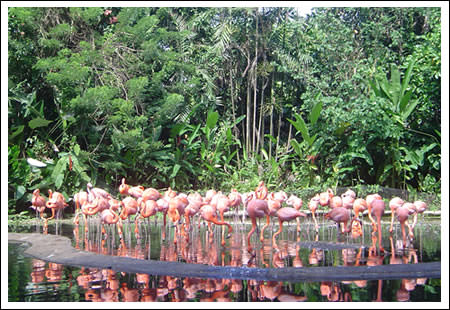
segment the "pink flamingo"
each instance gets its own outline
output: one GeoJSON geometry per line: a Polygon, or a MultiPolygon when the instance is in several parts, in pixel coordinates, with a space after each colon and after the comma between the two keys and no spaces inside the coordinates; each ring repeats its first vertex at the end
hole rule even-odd
{"type": "Polygon", "coordinates": [[[126,196],[124,195],[129,195],[135,198],[139,198],[142,197],[144,191],[144,187],[142,186],[137,186],[131,187],[127,184],[125,182],[125,178],[122,178],[122,182],[120,186],[119,187],[119,191],[121,195],[126,196]]]}
{"type": "Polygon", "coordinates": [[[403,242],[404,246],[406,246],[406,240],[405,223],[408,227],[409,231],[409,236],[413,238],[413,234],[410,226],[408,223],[408,219],[409,215],[415,214],[415,208],[412,203],[404,202],[400,197],[395,197],[390,201],[389,205],[392,211],[391,216],[391,226],[389,231],[391,234],[393,230],[393,226],[394,214],[395,214],[401,225],[402,234],[403,242]]]}
{"type": "MultiPolygon", "coordinates": [[[[256,223],[256,218],[261,218],[266,216],[267,221],[266,225],[270,224],[270,219],[268,203],[265,199],[254,199],[254,195],[248,195],[244,201],[247,206],[247,213],[251,220],[252,224],[252,228],[247,236],[247,243],[250,252],[252,248],[250,241],[252,235],[256,229],[257,224],[256,223]]],[[[261,231],[260,240],[262,243],[264,239],[263,236],[263,231],[261,231]]]]}
{"type": "Polygon", "coordinates": [[[391,212],[391,222],[389,232],[391,233],[393,232],[393,228],[395,211],[405,203],[404,200],[398,197],[394,197],[389,201],[389,205],[391,212]]]}
{"type": "Polygon", "coordinates": [[[343,231],[341,232],[350,232],[350,230],[347,224],[350,219],[350,210],[347,209],[343,207],[337,207],[335,208],[334,208],[325,215],[325,218],[328,218],[334,221],[338,224],[338,230],[341,231],[339,226],[340,222],[344,224],[343,231]]]}
{"type": "Polygon", "coordinates": [[[238,215],[239,207],[242,203],[243,202],[242,197],[242,196],[237,190],[233,188],[229,194],[228,197],[230,201],[230,208],[234,208],[235,210],[235,225],[236,223],[236,219],[238,215]]]}
{"type": "Polygon", "coordinates": [[[200,210],[200,214],[201,216],[208,224],[209,235],[210,239],[210,243],[212,243],[213,233],[211,225],[211,223],[213,223],[217,225],[225,225],[229,228],[228,229],[229,234],[228,234],[227,238],[231,236],[230,233],[232,229],[231,225],[227,223],[222,221],[222,222],[217,219],[216,209],[212,206],[207,204],[208,205],[203,205],[200,210]]]}
{"type": "MultiPolygon", "coordinates": [[[[85,232],[88,232],[88,227],[87,216],[92,216],[96,214],[100,214],[105,210],[110,208],[110,205],[108,200],[107,199],[100,196],[101,197],[97,197],[92,201],[88,201],[81,206],[81,211],[83,215],[85,224],[85,232]]],[[[78,224],[78,218],[75,223],[78,224]]]]}
{"type": "Polygon", "coordinates": [[[349,189],[346,192],[341,195],[342,201],[342,205],[344,208],[351,209],[353,208],[353,204],[356,198],[356,194],[353,190],[349,189]]]}
{"type": "Polygon", "coordinates": [[[381,222],[381,218],[384,214],[385,207],[385,203],[382,199],[382,197],[378,194],[367,195],[366,200],[368,207],[368,216],[372,223],[373,232],[374,234],[377,230],[378,232],[378,239],[379,249],[381,252],[385,252],[384,248],[382,246],[382,241],[381,222]],[[378,218],[376,224],[373,218],[373,215],[378,218]]]}
{"type": "MultiPolygon", "coordinates": [[[[293,194],[286,200],[286,204],[288,205],[292,205],[297,211],[300,211],[301,207],[302,207],[303,203],[302,199],[293,194]]],[[[297,224],[297,232],[300,232],[300,218],[298,217],[296,218],[297,224]]]]}
{"type": "Polygon", "coordinates": [[[414,231],[414,229],[417,223],[417,220],[418,214],[423,214],[424,212],[428,207],[426,203],[422,201],[419,200],[414,202],[414,206],[416,207],[416,211],[414,215],[414,219],[411,229],[412,227],[412,231],[414,231]]]}
{"type": "Polygon", "coordinates": [[[276,244],[276,237],[282,232],[283,228],[283,222],[288,221],[290,221],[297,218],[301,216],[306,218],[306,214],[291,207],[283,207],[276,212],[279,222],[279,230],[273,235],[272,240],[272,244],[275,248],[279,249],[278,248],[276,244]]]}
{"type": "Polygon", "coordinates": [[[315,214],[316,210],[317,210],[320,203],[320,198],[319,193],[312,198],[311,199],[308,204],[308,207],[312,214],[313,219],[315,224],[315,231],[318,232],[319,228],[315,214]]]}
{"type": "Polygon", "coordinates": [[[32,205],[29,207],[35,210],[36,214],[36,218],[43,217],[43,212],[45,211],[46,205],[46,199],[45,197],[40,195],[40,189],[36,189],[33,191],[32,202],[31,200],[32,205]]]}
{"type": "Polygon", "coordinates": [[[334,197],[334,194],[331,188],[328,188],[326,192],[323,192],[319,194],[319,202],[322,207],[328,206],[331,199],[332,198],[334,197]]]}
{"type": "Polygon", "coordinates": [[[142,193],[142,198],[144,202],[148,200],[153,200],[155,201],[162,197],[159,191],[153,188],[146,188],[142,193]]]}
{"type": "Polygon", "coordinates": [[[55,217],[55,211],[59,213],[58,211],[61,210],[67,206],[68,206],[63,195],[61,193],[57,192],[52,192],[52,190],[48,190],[49,194],[49,199],[46,203],[46,207],[51,209],[53,215],[49,218],[45,218],[45,223],[47,226],[47,222],[55,217]]]}
{"type": "MultiPolygon", "coordinates": [[[[132,215],[136,215],[138,211],[138,204],[137,200],[130,196],[128,196],[123,199],[120,203],[122,207],[122,210],[120,214],[120,219],[124,220],[128,218],[132,215]]],[[[136,225],[134,231],[136,236],[139,236],[139,229],[136,225]]]]}
{"type": "Polygon", "coordinates": [[[192,194],[188,195],[188,199],[189,203],[185,208],[184,210],[185,222],[183,228],[184,234],[187,242],[189,242],[189,238],[190,224],[191,218],[198,213],[200,209],[204,204],[202,196],[200,194],[196,193],[197,194],[192,194]]]}
{"type": "Polygon", "coordinates": [[[101,197],[109,200],[109,199],[113,198],[110,193],[109,193],[105,190],[97,187],[93,187],[93,185],[89,182],[87,185],[87,191],[89,195],[89,201],[93,201],[96,197],[101,197]]]}
{"type": "Polygon", "coordinates": [[[184,209],[188,204],[189,203],[186,197],[180,196],[175,196],[169,200],[169,206],[167,214],[168,214],[170,220],[175,224],[176,228],[174,235],[174,243],[177,243],[177,236],[179,229],[178,225],[181,218],[184,214],[184,209]]]}
{"type": "MultiPolygon", "coordinates": [[[[138,222],[141,218],[142,219],[148,218],[155,215],[156,214],[158,210],[158,206],[155,200],[145,200],[141,198],[139,198],[137,202],[138,202],[139,209],[139,213],[135,218],[135,227],[138,227],[138,222]]],[[[137,239],[141,238],[140,237],[138,229],[136,230],[138,231],[136,234],[137,239]]]]}
{"type": "MultiPolygon", "coordinates": [[[[217,202],[217,210],[219,211],[220,217],[220,222],[224,223],[224,212],[225,212],[229,211],[231,202],[227,195],[220,194],[222,195],[218,195],[217,202]]],[[[222,236],[221,245],[225,247],[224,231],[222,228],[222,236]]],[[[231,234],[233,230],[231,225],[229,223],[228,226],[228,235],[230,235],[231,234]]]]}
{"type": "Polygon", "coordinates": [[[81,191],[75,194],[73,199],[75,203],[76,208],[75,213],[76,214],[74,219],[73,221],[77,226],[79,222],[79,213],[81,206],[82,206],[88,202],[89,198],[89,197],[88,193],[84,191],[81,191]]]}
{"type": "Polygon", "coordinates": [[[354,212],[354,216],[352,220],[351,225],[352,237],[355,238],[359,237],[363,235],[362,226],[362,222],[359,218],[359,213],[361,213],[367,209],[367,201],[361,198],[357,198],[354,202],[352,207],[354,212]]]}
{"type": "Polygon", "coordinates": [[[329,201],[329,208],[331,208],[331,209],[343,207],[343,201],[341,197],[339,196],[333,196],[329,201]]]}
{"type": "MultiPolygon", "coordinates": [[[[120,217],[118,213],[117,213],[111,208],[107,208],[102,211],[100,215],[101,219],[102,232],[105,236],[106,239],[107,237],[106,231],[104,226],[105,224],[112,225],[116,224],[120,221],[120,217]]],[[[120,225],[118,227],[119,234],[121,239],[122,239],[122,231],[120,225]]]]}

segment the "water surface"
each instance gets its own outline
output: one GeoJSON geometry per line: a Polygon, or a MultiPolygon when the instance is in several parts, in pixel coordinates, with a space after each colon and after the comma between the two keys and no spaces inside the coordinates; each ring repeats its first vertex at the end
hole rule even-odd
{"type": "MultiPolygon", "coordinates": [[[[225,246],[221,246],[221,227],[216,227],[212,237],[205,226],[195,227],[189,236],[190,242],[179,236],[177,244],[172,241],[176,229],[170,225],[165,229],[166,239],[162,241],[162,226],[152,220],[140,225],[140,239],[135,239],[133,223],[124,224],[124,237],[121,241],[114,227],[107,227],[108,238],[102,237],[98,222],[92,221],[86,234],[83,224],[78,227],[58,222],[50,223],[48,233],[70,237],[75,248],[107,255],[117,255],[143,259],[171,261],[218,266],[241,266],[267,268],[292,267],[301,268],[311,268],[319,266],[361,266],[387,264],[410,264],[435,261],[440,261],[440,222],[428,221],[416,226],[414,241],[404,247],[399,226],[396,225],[391,239],[388,230],[388,225],[383,225],[383,247],[388,251],[384,255],[372,247],[374,241],[370,232],[370,225],[364,225],[365,232],[363,238],[354,239],[338,233],[335,225],[323,222],[317,235],[308,223],[304,224],[299,234],[294,224],[284,226],[283,232],[276,240],[277,251],[272,245],[272,235],[278,229],[278,225],[266,231],[264,243],[260,242],[256,233],[252,236],[250,252],[245,237],[251,226],[236,223],[232,237],[226,240],[225,246]]],[[[66,266],[23,256],[24,245],[10,243],[8,247],[9,281],[9,301],[310,301],[440,301],[440,279],[410,279],[306,282],[285,282],[227,279],[209,279],[156,276],[143,273],[130,274],[108,269],[66,266]]],[[[14,232],[42,232],[42,225],[23,227],[15,227],[14,232]]]]}

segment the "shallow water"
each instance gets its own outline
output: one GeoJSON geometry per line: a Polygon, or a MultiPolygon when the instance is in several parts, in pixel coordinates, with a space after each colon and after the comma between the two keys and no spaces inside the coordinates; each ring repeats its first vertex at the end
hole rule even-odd
{"type": "MultiPolygon", "coordinates": [[[[220,266],[241,266],[267,268],[289,267],[308,268],[319,266],[349,266],[383,264],[409,264],[436,261],[440,261],[440,222],[427,221],[415,227],[415,240],[404,249],[400,228],[397,224],[390,240],[387,225],[383,225],[383,246],[387,252],[383,256],[377,251],[371,251],[372,239],[369,225],[364,225],[364,238],[355,239],[338,233],[336,226],[323,223],[318,234],[313,231],[311,223],[302,224],[301,232],[297,233],[295,224],[286,225],[276,241],[278,251],[272,247],[272,234],[278,229],[278,225],[266,231],[264,243],[259,242],[256,232],[252,238],[252,251],[248,251],[246,235],[251,226],[239,224],[235,225],[233,235],[221,246],[221,227],[215,227],[213,236],[209,235],[206,226],[202,225],[190,233],[190,242],[179,236],[177,244],[173,243],[175,228],[171,226],[166,227],[166,241],[161,241],[162,227],[151,220],[140,225],[141,239],[135,239],[134,224],[124,224],[124,237],[121,241],[117,231],[107,226],[108,237],[103,239],[98,221],[92,221],[86,234],[83,224],[78,227],[54,222],[49,225],[48,233],[71,237],[74,248],[109,255],[129,256],[133,258],[172,261],[220,266]]],[[[65,266],[23,256],[24,245],[10,243],[8,248],[9,264],[9,301],[351,301],[371,301],[375,300],[390,301],[440,301],[440,279],[410,279],[306,282],[285,282],[225,279],[178,278],[167,276],[155,276],[142,273],[131,274],[105,269],[65,266]]],[[[42,232],[42,225],[27,227],[15,227],[14,232],[42,232]]]]}

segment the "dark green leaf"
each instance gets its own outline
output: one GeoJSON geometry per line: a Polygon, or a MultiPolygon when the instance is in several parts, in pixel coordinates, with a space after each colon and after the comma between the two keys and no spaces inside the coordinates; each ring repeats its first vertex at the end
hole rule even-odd
{"type": "Polygon", "coordinates": [[[401,94],[403,95],[405,92],[409,84],[411,78],[412,72],[412,70],[415,64],[416,60],[414,57],[410,62],[408,66],[407,70],[403,79],[401,89],[401,94]]]}
{"type": "Polygon", "coordinates": [[[311,111],[310,116],[310,121],[311,125],[314,125],[317,121],[320,115],[322,108],[323,105],[321,101],[317,102],[311,111]]]}
{"type": "Polygon", "coordinates": [[[173,168],[172,175],[171,173],[170,178],[174,178],[177,174],[181,167],[179,164],[175,164],[173,168]]]}
{"type": "Polygon", "coordinates": [[[25,125],[19,125],[21,126],[17,126],[15,130],[8,138],[8,140],[11,140],[18,135],[23,132],[24,126],[25,125]]]}
{"type": "Polygon", "coordinates": [[[417,105],[418,103],[418,101],[416,100],[414,101],[410,101],[408,105],[406,106],[405,110],[401,114],[403,121],[407,121],[406,120],[413,111],[417,105]]]}
{"type": "Polygon", "coordinates": [[[207,119],[206,123],[207,127],[211,129],[215,126],[217,122],[219,117],[219,113],[215,111],[210,111],[207,116],[207,119]]]}
{"type": "Polygon", "coordinates": [[[16,198],[17,200],[21,198],[22,198],[26,191],[25,187],[21,185],[19,185],[18,187],[17,185],[16,194],[16,198]]]}

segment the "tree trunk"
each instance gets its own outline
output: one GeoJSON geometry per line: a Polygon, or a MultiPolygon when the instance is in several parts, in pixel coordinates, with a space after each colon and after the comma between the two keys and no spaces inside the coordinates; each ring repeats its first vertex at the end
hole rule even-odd
{"type": "Polygon", "coordinates": [[[248,156],[250,157],[251,137],[250,135],[251,117],[251,79],[250,75],[248,75],[247,80],[247,96],[246,117],[246,144],[245,142],[247,155],[248,156]]]}
{"type": "MultiPolygon", "coordinates": [[[[231,94],[230,95],[231,99],[232,115],[233,123],[234,125],[236,121],[235,109],[234,102],[233,80],[233,74],[231,66],[230,67],[229,73],[230,85],[230,90],[231,94]]],[[[236,140],[240,139],[239,138],[237,135],[237,126],[235,125],[233,127],[233,135],[234,135],[236,140]]],[[[239,151],[235,154],[237,155],[237,160],[238,168],[240,171],[240,160],[239,151]]]]}
{"type": "Polygon", "coordinates": [[[292,125],[290,122],[289,127],[289,131],[287,145],[287,152],[289,151],[290,147],[290,143],[292,132],[292,125]]]}
{"type": "Polygon", "coordinates": [[[264,145],[264,115],[265,117],[264,108],[264,96],[265,90],[268,84],[269,79],[266,79],[266,80],[262,86],[261,92],[260,111],[258,129],[257,134],[259,138],[259,142],[257,146],[256,153],[258,153],[260,149],[263,149],[264,145]]]}
{"type": "MultiPolygon", "coordinates": [[[[269,132],[272,137],[273,137],[273,108],[275,104],[275,99],[273,91],[273,87],[271,92],[272,100],[272,104],[270,110],[270,127],[269,132]]],[[[269,159],[271,159],[272,149],[272,141],[273,140],[269,139],[269,159]]]]}
{"type": "Polygon", "coordinates": [[[257,62],[258,56],[258,9],[256,9],[255,14],[256,19],[255,26],[256,31],[255,40],[256,40],[255,45],[255,58],[253,66],[252,64],[253,70],[253,85],[254,89],[253,108],[253,117],[252,124],[253,122],[252,131],[252,153],[254,153],[256,148],[255,149],[256,143],[256,122],[257,100],[257,68],[258,60],[257,62]]]}
{"type": "Polygon", "coordinates": [[[283,112],[281,108],[280,110],[278,120],[278,126],[277,141],[275,151],[275,158],[276,162],[278,158],[278,153],[279,143],[281,132],[281,128],[282,112],[283,112]]]}

